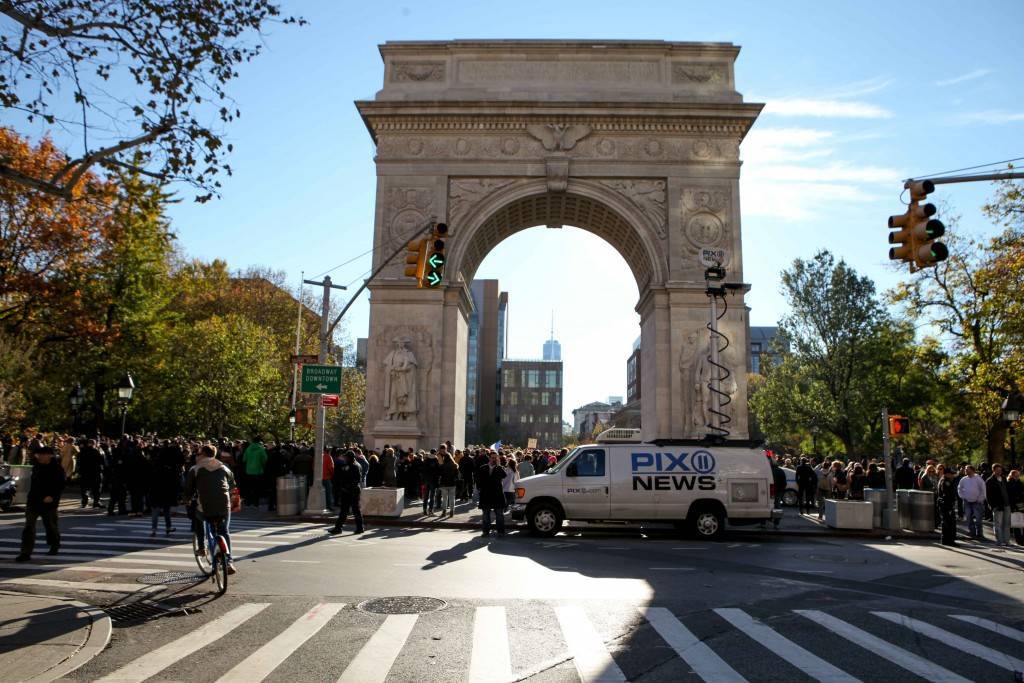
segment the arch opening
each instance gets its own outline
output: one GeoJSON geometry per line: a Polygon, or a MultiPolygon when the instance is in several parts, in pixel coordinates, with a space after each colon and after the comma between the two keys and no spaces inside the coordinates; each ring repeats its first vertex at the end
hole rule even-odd
{"type": "Polygon", "coordinates": [[[657,279],[657,264],[640,232],[616,209],[604,202],[580,193],[570,191],[565,193],[539,192],[516,198],[503,203],[491,212],[472,232],[459,261],[459,271],[465,282],[471,282],[484,259],[499,244],[512,235],[535,226],[574,226],[598,236],[613,247],[625,260],[636,282],[638,292],[642,293],[647,285],[657,279]]]}

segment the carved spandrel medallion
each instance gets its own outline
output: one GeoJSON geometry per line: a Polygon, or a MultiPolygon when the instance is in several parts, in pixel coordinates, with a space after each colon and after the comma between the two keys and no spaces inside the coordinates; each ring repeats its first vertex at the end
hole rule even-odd
{"type": "Polygon", "coordinates": [[[683,250],[692,260],[703,249],[712,247],[725,248],[728,252],[732,245],[732,232],[730,224],[730,194],[728,190],[716,188],[696,188],[684,190],[681,201],[683,250]]]}

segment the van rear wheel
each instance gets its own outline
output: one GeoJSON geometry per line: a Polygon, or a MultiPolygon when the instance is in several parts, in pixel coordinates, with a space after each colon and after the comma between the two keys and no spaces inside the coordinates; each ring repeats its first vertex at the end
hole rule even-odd
{"type": "Polygon", "coordinates": [[[539,503],[530,506],[527,512],[527,522],[530,530],[533,534],[545,537],[549,537],[553,536],[560,530],[563,520],[560,510],[554,505],[547,503],[539,503]]]}
{"type": "Polygon", "coordinates": [[[699,509],[693,514],[688,517],[687,522],[691,533],[699,539],[708,540],[715,540],[719,538],[724,530],[725,522],[721,512],[710,507],[704,507],[699,509]]]}

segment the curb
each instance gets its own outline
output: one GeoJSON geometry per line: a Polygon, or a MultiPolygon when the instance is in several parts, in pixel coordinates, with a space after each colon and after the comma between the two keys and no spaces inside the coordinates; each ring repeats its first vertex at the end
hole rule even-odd
{"type": "MultiPolygon", "coordinates": [[[[112,623],[110,617],[103,611],[93,606],[66,597],[38,594],[31,594],[35,597],[50,599],[75,607],[88,615],[91,619],[89,635],[85,643],[78,648],[73,654],[54,666],[28,679],[24,679],[26,683],[47,683],[61,678],[81,667],[96,657],[108,646],[112,633],[112,623]]],[[[23,596],[23,593],[8,593],[6,594],[23,596]]]]}

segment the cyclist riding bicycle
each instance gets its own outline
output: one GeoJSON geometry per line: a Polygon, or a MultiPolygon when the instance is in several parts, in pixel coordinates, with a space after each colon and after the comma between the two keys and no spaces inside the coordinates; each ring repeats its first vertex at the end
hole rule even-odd
{"type": "Polygon", "coordinates": [[[195,465],[188,472],[185,489],[185,497],[193,517],[193,530],[197,540],[197,555],[208,552],[204,523],[209,523],[213,529],[214,533],[223,536],[228,545],[227,566],[229,575],[237,572],[231,560],[229,527],[230,517],[230,493],[235,484],[235,479],[232,471],[215,457],[215,452],[212,446],[204,445],[200,451],[195,465]]]}

